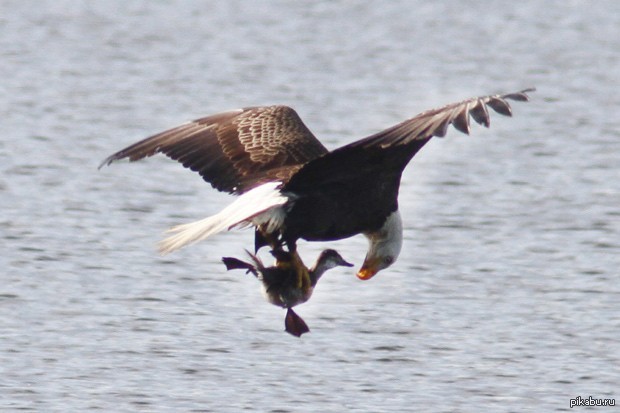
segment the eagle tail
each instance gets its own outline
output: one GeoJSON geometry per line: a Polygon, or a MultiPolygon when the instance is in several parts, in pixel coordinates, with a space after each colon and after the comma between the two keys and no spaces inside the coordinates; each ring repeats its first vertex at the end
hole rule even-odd
{"type": "Polygon", "coordinates": [[[258,225],[265,226],[270,232],[278,229],[282,226],[285,215],[283,205],[290,199],[279,191],[280,182],[269,182],[253,189],[243,194],[220,212],[214,215],[198,221],[173,227],[166,232],[175,234],[163,240],[157,245],[161,254],[167,254],[188,245],[202,240],[217,233],[237,227],[245,227],[251,225],[258,225]]]}

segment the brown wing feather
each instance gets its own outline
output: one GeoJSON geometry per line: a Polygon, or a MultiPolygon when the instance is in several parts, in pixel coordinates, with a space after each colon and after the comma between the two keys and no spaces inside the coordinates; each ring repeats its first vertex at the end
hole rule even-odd
{"type": "Polygon", "coordinates": [[[478,123],[489,128],[490,120],[487,106],[503,115],[511,116],[511,108],[506,99],[518,101],[529,101],[527,93],[536,89],[526,89],[516,93],[478,97],[424,112],[414,117],[366,138],[341,147],[320,158],[303,165],[298,172],[291,177],[283,189],[291,191],[302,191],[336,182],[342,185],[366,173],[370,176],[389,173],[400,174],[410,160],[433,136],[444,137],[449,126],[453,125],[459,131],[470,134],[469,115],[478,123]]]}
{"type": "Polygon", "coordinates": [[[414,140],[426,140],[432,137],[444,137],[451,124],[458,130],[466,134],[470,133],[469,115],[478,123],[486,127],[490,127],[490,119],[487,106],[491,108],[498,113],[507,116],[512,116],[511,108],[507,100],[524,101],[530,100],[527,93],[536,90],[532,88],[518,92],[502,95],[493,95],[473,98],[439,108],[426,111],[414,117],[376,134],[340,148],[341,151],[348,147],[363,147],[367,148],[375,146],[387,147],[397,145],[405,145],[414,140]]]}
{"type": "Polygon", "coordinates": [[[199,119],[147,138],[116,153],[104,160],[100,167],[124,158],[134,161],[160,153],[180,162],[187,168],[197,172],[216,189],[232,193],[242,193],[257,185],[275,179],[285,181],[305,163],[327,153],[327,149],[317,140],[293,109],[285,106],[270,106],[266,107],[252,107],[218,114],[199,119]]]}

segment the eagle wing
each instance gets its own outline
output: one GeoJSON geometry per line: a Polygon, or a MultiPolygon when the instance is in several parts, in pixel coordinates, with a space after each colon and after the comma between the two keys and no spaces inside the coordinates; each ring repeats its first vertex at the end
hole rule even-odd
{"type": "Polygon", "coordinates": [[[439,108],[426,111],[416,116],[375,134],[341,147],[320,158],[306,164],[290,178],[289,182],[284,186],[284,190],[299,191],[337,180],[342,183],[353,177],[346,174],[338,176],[333,171],[343,171],[343,165],[347,165],[346,171],[359,174],[367,168],[375,171],[370,174],[385,173],[388,168],[400,169],[394,172],[399,174],[414,155],[433,137],[444,137],[451,124],[458,130],[466,134],[470,134],[470,117],[485,127],[490,127],[489,107],[498,113],[507,116],[513,115],[508,100],[521,101],[529,101],[527,93],[536,90],[532,88],[513,93],[501,95],[492,95],[473,98],[439,108]],[[386,156],[390,158],[391,164],[386,164],[386,156]]]}
{"type": "Polygon", "coordinates": [[[286,106],[278,106],[252,107],[222,113],[195,120],[147,138],[128,147],[106,158],[100,166],[108,165],[117,160],[128,158],[131,162],[162,153],[179,162],[185,167],[197,172],[209,183],[218,190],[236,194],[241,194],[265,182],[277,180],[285,182],[306,163],[328,152],[326,148],[318,141],[293,109],[286,106]]]}
{"type": "Polygon", "coordinates": [[[399,145],[405,145],[414,140],[426,140],[432,137],[444,137],[448,131],[448,127],[452,125],[458,130],[466,134],[470,134],[470,116],[478,123],[488,128],[490,124],[489,107],[501,115],[512,116],[512,109],[507,100],[522,101],[529,101],[527,93],[535,91],[534,87],[517,92],[501,95],[492,95],[472,98],[456,103],[449,104],[443,107],[429,110],[421,113],[416,116],[378,133],[340,148],[355,147],[362,147],[367,148],[375,146],[379,146],[384,148],[399,145]]]}

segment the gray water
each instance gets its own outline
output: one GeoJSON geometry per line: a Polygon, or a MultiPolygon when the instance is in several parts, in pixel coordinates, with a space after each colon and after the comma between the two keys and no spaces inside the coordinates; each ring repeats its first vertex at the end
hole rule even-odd
{"type": "MultiPolygon", "coordinates": [[[[0,411],[212,412],[568,411],[570,398],[619,398],[620,370],[620,173],[620,5],[616,1],[584,2],[348,2],[48,1],[1,0],[0,13],[0,411]],[[400,201],[406,227],[404,251],[395,265],[368,282],[358,281],[350,269],[336,268],[321,281],[312,300],[297,309],[313,331],[299,339],[283,333],[283,310],[265,303],[252,276],[223,270],[221,256],[240,256],[252,243],[252,232],[230,232],[162,258],[154,248],[166,227],[211,215],[232,200],[207,186],[199,177],[163,157],[96,170],[100,161],[111,153],[146,136],[197,117],[242,106],[278,103],[294,106],[311,129],[330,148],[355,140],[430,108],[481,94],[513,91],[536,85],[531,103],[514,103],[514,118],[493,116],[489,131],[475,126],[471,138],[454,131],[426,146],[404,173],[400,201]]],[[[338,248],[346,259],[360,265],[367,245],[362,236],[329,244],[300,244],[302,255],[309,263],[326,246],[338,248]]]]}

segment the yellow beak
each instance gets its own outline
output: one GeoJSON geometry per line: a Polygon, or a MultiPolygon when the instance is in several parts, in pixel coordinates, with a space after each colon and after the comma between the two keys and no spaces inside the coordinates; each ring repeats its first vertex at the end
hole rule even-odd
{"type": "Polygon", "coordinates": [[[374,276],[378,271],[378,262],[371,262],[365,261],[360,270],[356,274],[359,279],[364,280],[368,280],[374,276]]]}

